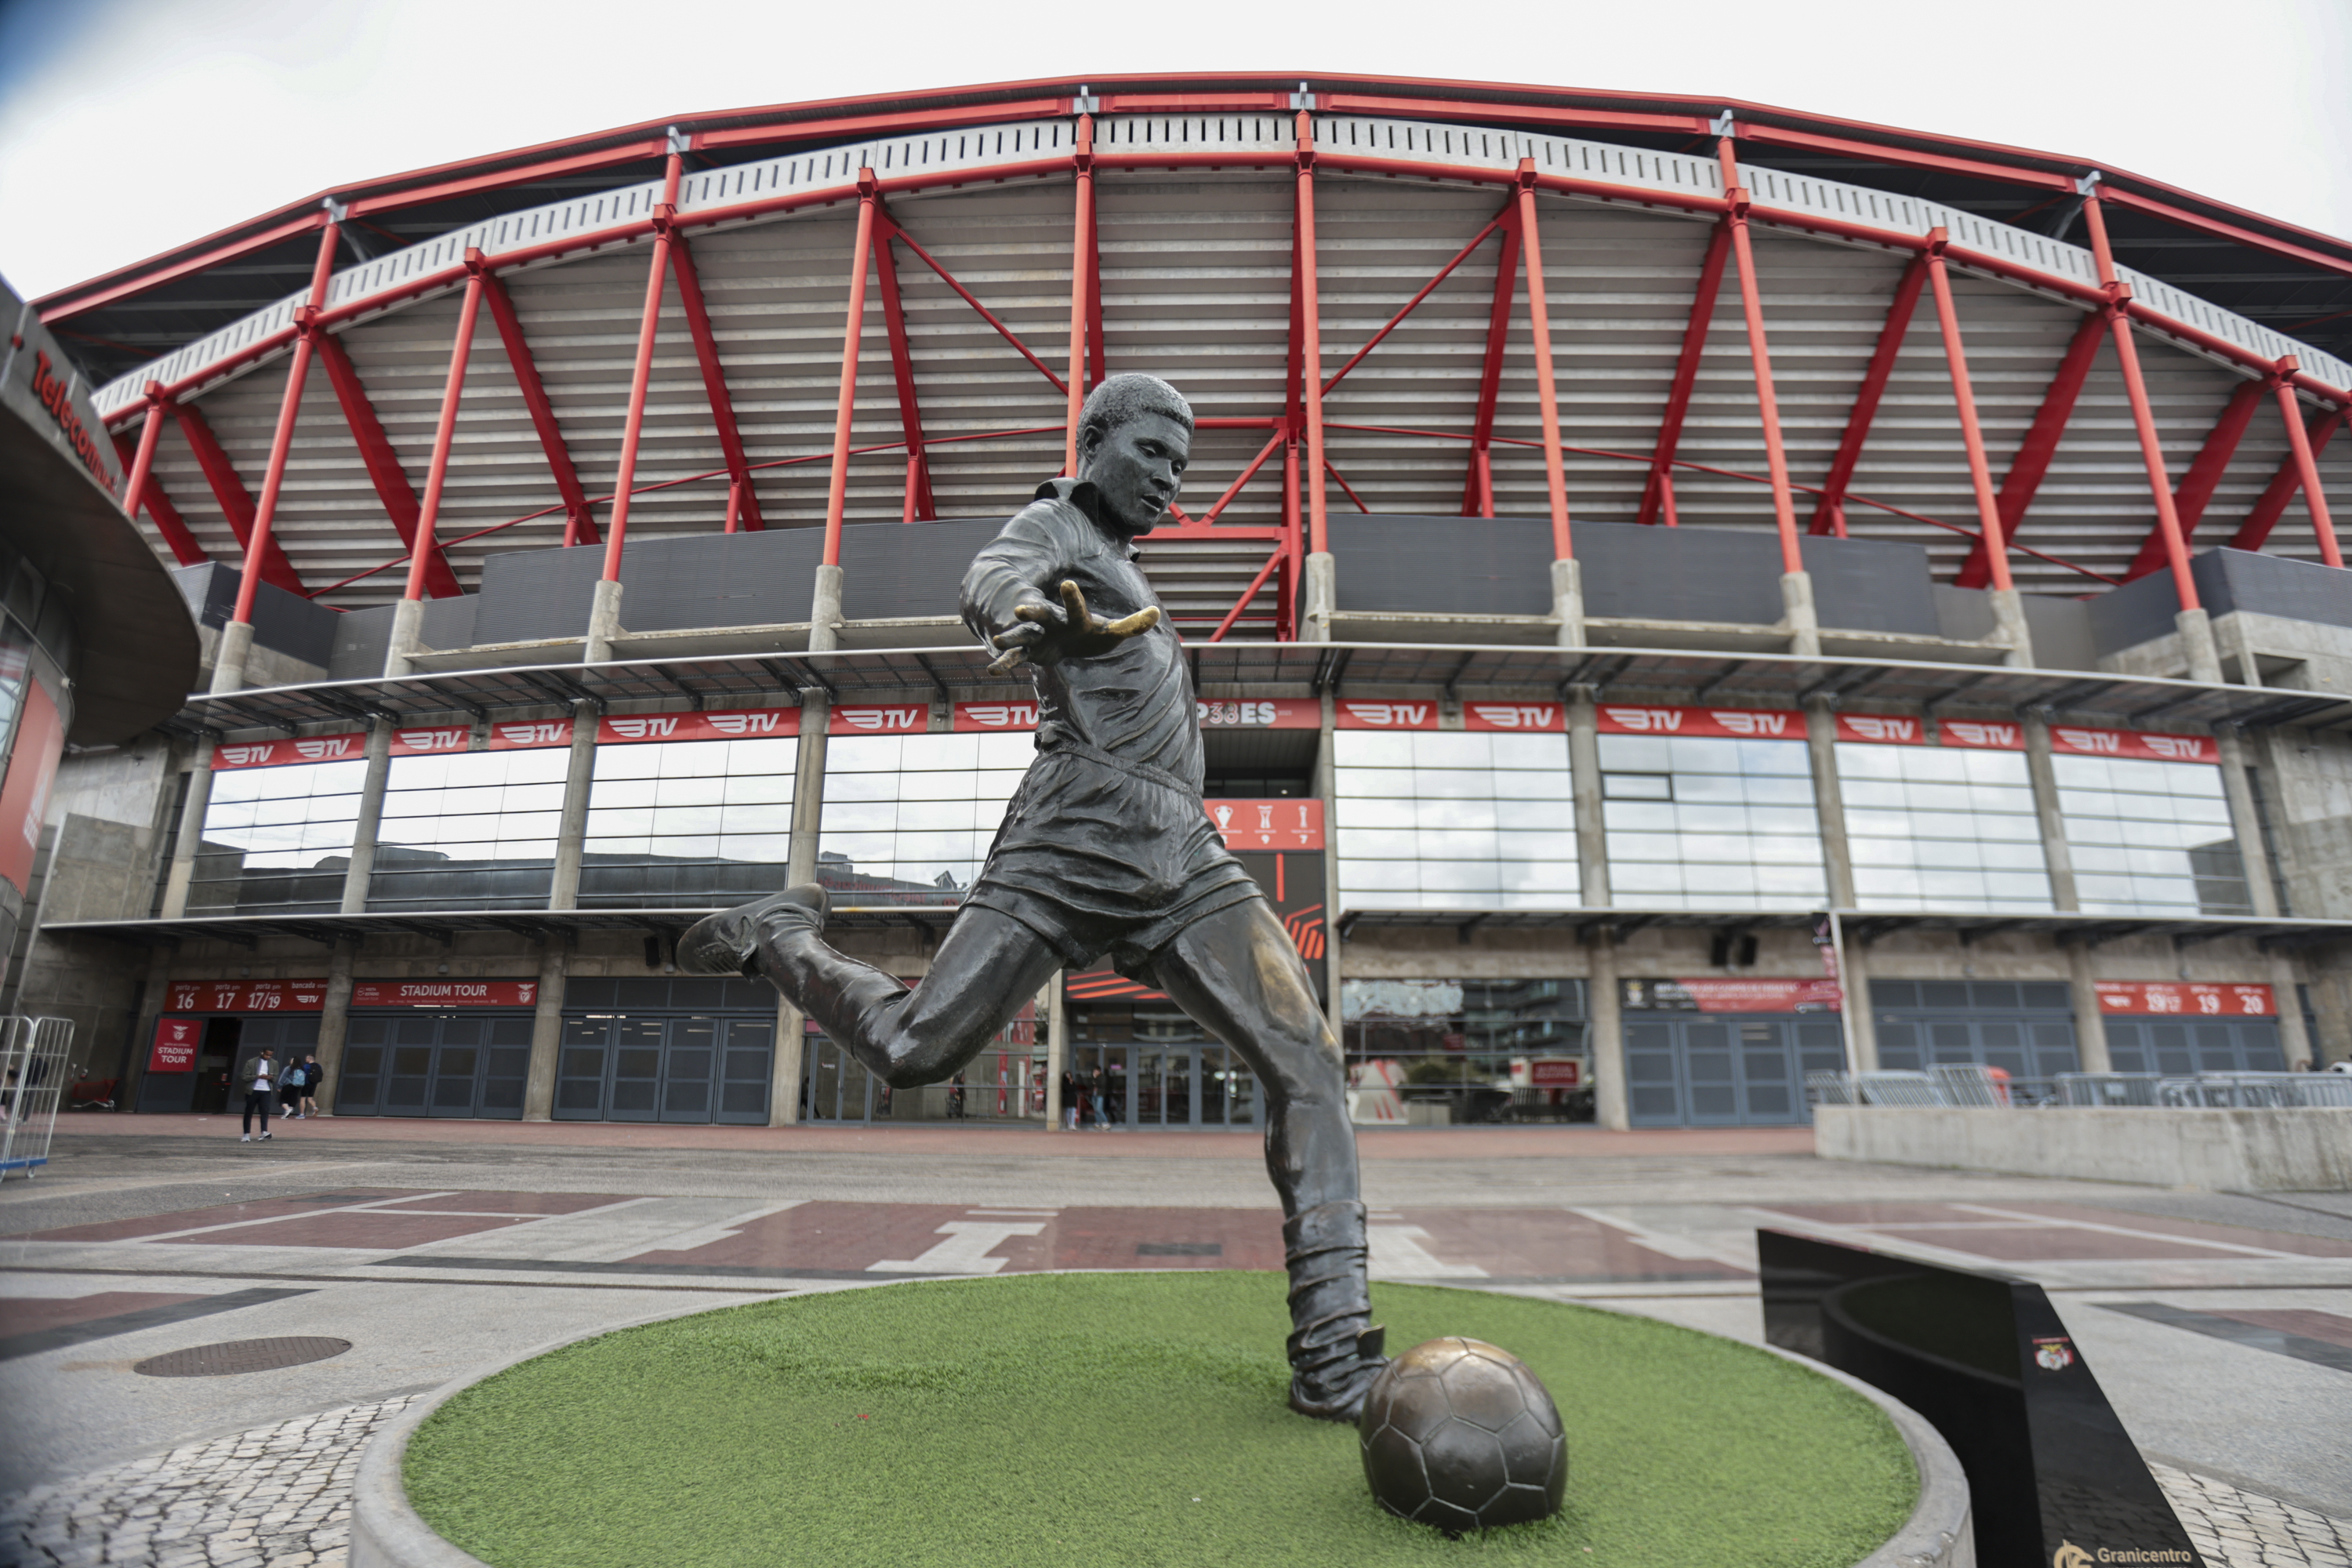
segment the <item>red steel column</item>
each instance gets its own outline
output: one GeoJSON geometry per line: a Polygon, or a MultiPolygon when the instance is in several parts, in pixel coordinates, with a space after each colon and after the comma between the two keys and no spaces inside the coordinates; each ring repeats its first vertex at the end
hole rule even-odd
{"type": "Polygon", "coordinates": [[[147,410],[125,491],[123,505],[126,515],[135,520],[144,503],[163,421],[165,402],[164,390],[161,384],[151,380],[146,384],[144,391],[147,410]]]}
{"type": "Polygon", "coordinates": [[[325,302],[341,232],[332,217],[322,223],[307,304],[297,311],[298,331],[272,444],[231,620],[237,633],[226,626],[215,668],[214,690],[236,690],[243,685],[245,654],[250,645],[253,608],[263,574],[263,562],[272,542],[272,530],[310,360],[313,354],[317,318],[325,302]]]}
{"type": "Polygon", "coordinates": [[[1087,356],[1094,267],[1092,237],[1095,196],[1092,164],[1093,124],[1091,115],[1079,115],[1074,164],[1076,186],[1066,404],[1066,458],[1063,473],[1075,479],[1077,468],[1079,423],[1086,392],[1087,363],[1087,356]]]}
{"type": "Polygon", "coordinates": [[[1315,216],[1313,127],[1310,111],[1300,110],[1296,118],[1297,138],[1296,205],[1298,237],[1298,276],[1301,318],[1300,333],[1306,451],[1305,457],[1309,554],[1328,554],[1325,443],[1319,331],[1319,295],[1315,216]]]}
{"type": "Polygon", "coordinates": [[[2286,356],[2279,362],[2276,395],[2286,428],[2290,447],[2324,563],[2339,569],[2344,564],[2324,493],[2314,451],[2291,381],[2297,365],[2294,356],[2286,356]]]}
{"type": "MultiPolygon", "coordinates": [[[[2107,311],[2114,342],[2128,399],[2180,611],[2186,613],[2201,608],[2180,528],[2166,460],[2137,353],[2128,310],[2129,289],[2116,275],[2105,224],[2101,199],[2095,190],[2084,200],[2083,214],[2088,226],[2099,278],[2110,295],[2107,311]]],[[[2218,679],[2218,660],[2213,677],[2199,676],[2192,659],[2192,679],[2218,679]]]]}
{"type": "Polygon", "coordinates": [[[1556,562],[1572,558],[1557,390],[1534,190],[1536,172],[1532,158],[1522,158],[1518,170],[1518,202],[1520,242],[1525,254],[1527,284],[1550,520],[1556,562]]]}
{"type": "Polygon", "coordinates": [[[1938,321],[1982,533],[1988,548],[1991,586],[1996,592],[2013,590],[1997,499],[1984,443],[1944,255],[1948,237],[1944,228],[1932,229],[1924,258],[1936,301],[1938,321]]]}
{"type": "Polygon", "coordinates": [[[1748,193],[1738,184],[1738,173],[1731,142],[1727,136],[1719,144],[1726,185],[1727,216],[1739,279],[1741,300],[1751,359],[1777,529],[1780,534],[1784,575],[1804,571],[1793,509],[1793,498],[1770,365],[1769,345],[1749,232],[1748,193]]]}
{"type": "Polygon", "coordinates": [[[610,518],[607,525],[603,582],[618,584],[653,359],[669,262],[670,233],[682,167],[682,156],[674,152],[668,157],[663,201],[655,207],[653,246],[610,518]]]}
{"type": "Polygon", "coordinates": [[[860,203],[856,231],[838,394],[822,559],[824,566],[838,567],[866,302],[868,273],[875,230],[877,184],[872,170],[864,168],[859,174],[860,203]]]}
{"type": "MultiPolygon", "coordinates": [[[[2230,548],[2247,550],[2261,550],[2289,501],[2300,488],[2301,475],[2294,452],[2290,450],[2263,492],[2233,535],[2230,548]]],[[[2352,408],[2338,407],[2306,430],[2305,440],[2315,458],[2352,416],[2352,408]]]]}
{"type": "Polygon", "coordinates": [[[437,516],[445,491],[446,474],[454,445],[454,434],[483,291],[485,265],[478,250],[469,250],[467,259],[471,271],[463,296],[422,500],[404,598],[415,602],[424,597],[429,564],[435,555],[437,516]]]}

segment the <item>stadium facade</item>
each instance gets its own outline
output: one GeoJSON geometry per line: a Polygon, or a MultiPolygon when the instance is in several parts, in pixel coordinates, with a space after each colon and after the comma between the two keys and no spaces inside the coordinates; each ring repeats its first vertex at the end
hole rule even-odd
{"type": "Polygon", "coordinates": [[[757,984],[678,976],[673,942],[700,912],[811,876],[831,885],[844,945],[919,978],[1029,756],[1034,696],[994,674],[951,613],[962,564],[1067,454],[1076,403],[1105,374],[1149,370],[1186,391],[1201,420],[1182,512],[1145,542],[1144,563],[1192,647],[1216,816],[1324,982],[1368,1121],[1595,1117],[1612,1126],[1801,1121],[1805,1071],[1980,1060],[2016,1075],[2273,1067],[2352,1056],[2352,595],[2325,500],[2352,493],[2352,246],[2084,162],[1749,105],[1437,81],[1203,78],[1041,82],[684,118],[337,189],[37,302],[102,469],[197,623],[201,690],[76,740],[58,772],[9,1003],[76,1019],[88,1058],[144,1111],[219,1105],[230,1057],[262,1042],[320,1056],[335,1115],[767,1122],[1041,1120],[1066,1103],[1125,1127],[1254,1125],[1250,1075],[1160,998],[1110,972],[1066,975],[957,1082],[891,1095],[757,984]]]}

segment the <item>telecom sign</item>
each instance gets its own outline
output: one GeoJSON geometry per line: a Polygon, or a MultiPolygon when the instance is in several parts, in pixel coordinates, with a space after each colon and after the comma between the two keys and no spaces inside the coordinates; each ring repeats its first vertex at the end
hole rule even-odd
{"type": "Polygon", "coordinates": [[[461,752],[469,749],[472,731],[468,725],[456,725],[444,727],[395,730],[391,737],[390,754],[397,756],[456,752],[461,752]]]}
{"type": "Polygon", "coordinates": [[[212,766],[215,772],[302,763],[361,759],[364,754],[366,736],[363,731],[353,731],[298,739],[219,744],[215,749],[212,766]]]}
{"type": "Polygon", "coordinates": [[[1435,700],[1395,701],[1371,701],[1343,700],[1337,703],[1337,728],[1343,730],[1398,730],[1433,731],[1439,727],[1439,707],[1435,700]]]}
{"type": "Polygon", "coordinates": [[[1566,731],[1566,705],[1557,702],[1498,702],[1473,701],[1464,704],[1465,728],[1474,731],[1555,733],[1566,731]]]}
{"type": "Polygon", "coordinates": [[[2125,759],[2218,763],[2218,744],[2210,737],[2168,734],[2053,725],[2050,731],[2053,749],[2070,753],[2125,759]]]}
{"type": "Polygon", "coordinates": [[[952,706],[951,727],[955,732],[985,732],[1034,731],[1040,721],[1039,702],[1031,700],[1002,702],[957,702],[952,706]]]}
{"type": "Polygon", "coordinates": [[[598,725],[599,744],[748,739],[796,736],[799,732],[800,710],[794,707],[708,712],[653,714],[604,718],[598,725]]]}
{"type": "Polygon", "coordinates": [[[1925,743],[1925,721],[1917,717],[1839,713],[1836,722],[1836,738],[1842,742],[1881,744],[1921,745],[1925,743]]]}
{"type": "Polygon", "coordinates": [[[1597,729],[1603,733],[1756,739],[1805,740],[1808,733],[1804,715],[1796,710],[1760,710],[1603,703],[1597,709],[1597,729]]]}
{"type": "Polygon", "coordinates": [[[1939,740],[1943,746],[1969,749],[2022,750],[2025,745],[2023,724],[2014,721],[1980,721],[1946,719],[1938,721],[1939,740]]]}
{"type": "Polygon", "coordinates": [[[927,731],[929,710],[928,703],[908,704],[856,704],[833,707],[829,716],[829,733],[838,735],[870,734],[918,734],[927,731]]]}

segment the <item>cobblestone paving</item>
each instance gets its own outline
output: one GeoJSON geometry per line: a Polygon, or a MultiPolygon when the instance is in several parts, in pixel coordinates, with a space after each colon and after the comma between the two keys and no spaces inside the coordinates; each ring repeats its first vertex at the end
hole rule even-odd
{"type": "Polygon", "coordinates": [[[2212,1478],[2195,1475],[2158,1463],[2149,1467],[2181,1520],[2195,1547],[2216,1568],[2352,1568],[2352,1521],[2339,1520],[2237,1488],[2212,1478]]]}
{"type": "MultiPolygon", "coordinates": [[[[0,1501],[0,1562],[37,1568],[123,1564],[134,1568],[344,1568],[352,1484],[365,1440],[415,1396],[340,1408],[177,1450],[0,1501]]],[[[2150,1468],[2211,1568],[2352,1568],[2352,1523],[2157,1463],[2150,1468]]]]}
{"type": "Polygon", "coordinates": [[[0,1501],[0,1562],[29,1568],[79,1568],[85,1564],[125,1564],[146,1568],[342,1568],[346,1562],[352,1486],[366,1437],[411,1402],[411,1396],[343,1407],[179,1449],[0,1501]]]}

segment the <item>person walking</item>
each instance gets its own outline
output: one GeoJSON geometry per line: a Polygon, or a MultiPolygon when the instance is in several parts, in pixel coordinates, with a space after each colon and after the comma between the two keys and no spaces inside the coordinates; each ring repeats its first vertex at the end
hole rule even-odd
{"type": "Polygon", "coordinates": [[[260,1137],[264,1142],[271,1139],[268,1123],[275,1079],[278,1072],[272,1047],[263,1047],[257,1055],[248,1059],[240,1070],[239,1079],[247,1087],[241,1142],[253,1142],[253,1123],[257,1111],[260,1119],[260,1137]]]}
{"type": "Polygon", "coordinates": [[[302,1075],[299,1107],[297,1115],[302,1119],[314,1119],[320,1114],[315,1099],[317,1089],[323,1080],[323,1069],[314,1054],[306,1054],[299,1068],[302,1075]]]}
{"type": "Polygon", "coordinates": [[[278,1114],[282,1120],[299,1119],[299,1103],[302,1091],[303,1075],[299,1065],[289,1058],[275,1085],[278,1105],[278,1114]]]}

